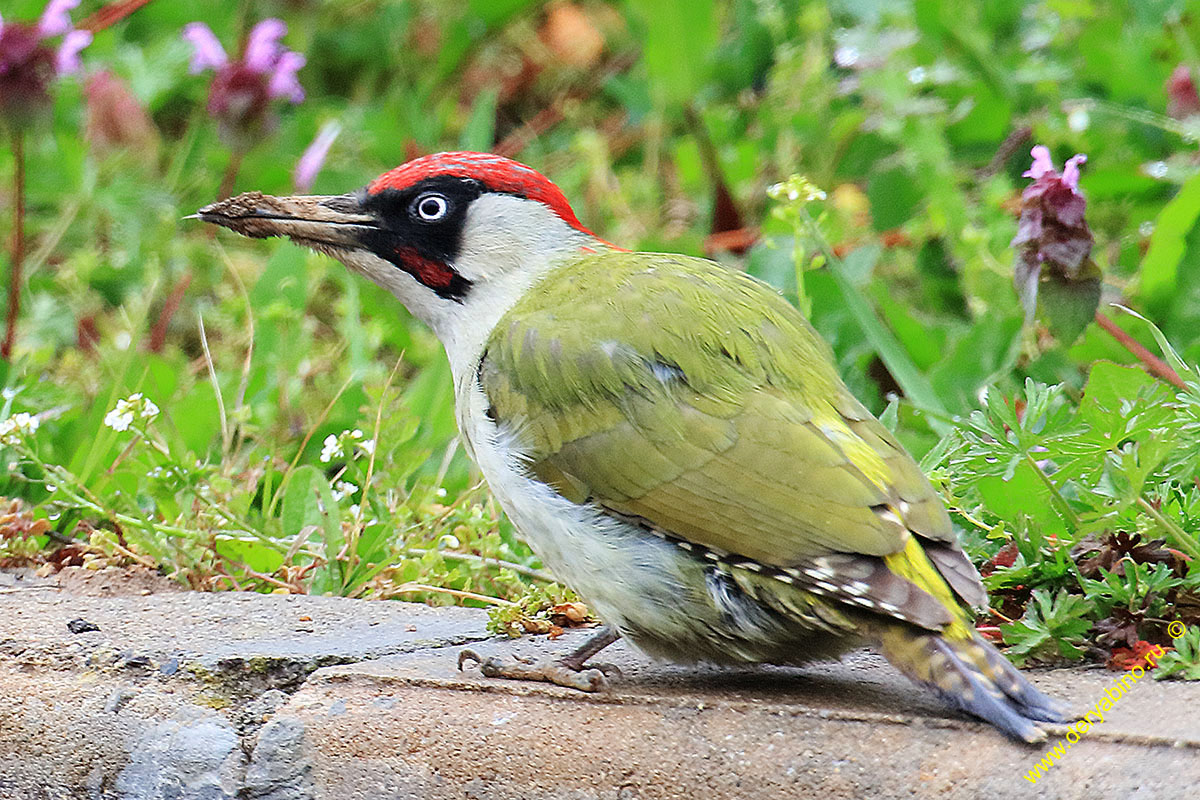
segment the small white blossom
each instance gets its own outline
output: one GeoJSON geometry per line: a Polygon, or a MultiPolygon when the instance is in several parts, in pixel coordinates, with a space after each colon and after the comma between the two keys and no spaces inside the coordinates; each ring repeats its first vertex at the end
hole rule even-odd
{"type": "Polygon", "coordinates": [[[345,457],[348,450],[351,457],[356,457],[358,451],[368,455],[374,454],[375,444],[375,439],[366,439],[362,430],[357,428],[353,430],[347,429],[336,435],[330,434],[325,438],[320,458],[322,462],[327,463],[335,458],[345,457]]]}
{"type": "Polygon", "coordinates": [[[36,416],[23,412],[19,412],[0,422],[0,443],[10,447],[19,444],[24,437],[29,436],[36,432],[40,423],[36,416]]]}
{"type": "Polygon", "coordinates": [[[330,462],[333,458],[340,457],[344,455],[339,436],[330,433],[323,441],[323,447],[320,456],[320,461],[324,463],[330,462]]]}
{"type": "Polygon", "coordinates": [[[773,200],[786,200],[793,205],[802,205],[816,201],[824,201],[827,197],[826,193],[802,175],[793,175],[783,182],[774,184],[768,188],[767,193],[773,200]]]}
{"type": "Polygon", "coordinates": [[[348,481],[338,481],[332,489],[332,495],[335,500],[340,502],[343,498],[357,493],[360,487],[348,481]]]}
{"type": "Polygon", "coordinates": [[[113,409],[108,412],[104,419],[104,424],[114,430],[120,432],[128,430],[132,424],[135,416],[151,422],[159,415],[160,409],[153,401],[137,392],[117,402],[113,409]]]}
{"type": "Polygon", "coordinates": [[[118,406],[107,413],[104,419],[104,424],[115,431],[122,432],[127,431],[133,420],[133,413],[128,411],[119,411],[120,402],[118,406]]]}

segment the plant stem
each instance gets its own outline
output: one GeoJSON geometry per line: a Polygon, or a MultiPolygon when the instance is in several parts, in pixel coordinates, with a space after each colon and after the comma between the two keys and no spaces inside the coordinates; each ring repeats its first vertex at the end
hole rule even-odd
{"type": "Polygon", "coordinates": [[[12,144],[15,164],[13,190],[13,229],[9,278],[7,316],[5,337],[0,348],[0,357],[10,361],[15,338],[16,323],[19,312],[22,269],[25,253],[24,223],[25,219],[25,164],[23,131],[15,130],[12,134],[12,144]]]}
{"type": "Polygon", "coordinates": [[[1058,507],[1059,513],[1071,528],[1072,539],[1077,534],[1081,523],[1079,517],[1069,505],[1053,482],[1038,465],[1031,455],[1027,452],[1023,454],[1025,461],[1039,477],[1050,493],[1053,504],[1058,507]]]}
{"type": "Polygon", "coordinates": [[[1163,515],[1161,511],[1143,497],[1139,496],[1136,501],[1138,506],[1167,532],[1178,547],[1193,557],[1200,558],[1200,547],[1187,532],[1163,515]]]}
{"type": "Polygon", "coordinates": [[[1176,371],[1163,360],[1151,353],[1107,316],[1097,309],[1095,316],[1095,321],[1101,328],[1107,332],[1139,360],[1146,370],[1154,376],[1170,383],[1182,391],[1188,390],[1186,384],[1176,371]]]}
{"type": "MultiPolygon", "coordinates": [[[[555,583],[555,578],[548,573],[518,564],[494,558],[450,551],[437,551],[442,558],[446,560],[463,562],[506,569],[533,579],[551,583],[555,583]]],[[[419,558],[435,551],[420,548],[407,548],[402,551],[406,556],[419,558]]]]}
{"type": "Polygon", "coordinates": [[[493,605],[510,606],[516,606],[515,602],[472,592],[412,582],[408,582],[390,590],[394,592],[400,593],[421,592],[442,593],[462,599],[469,599],[493,605]]]}

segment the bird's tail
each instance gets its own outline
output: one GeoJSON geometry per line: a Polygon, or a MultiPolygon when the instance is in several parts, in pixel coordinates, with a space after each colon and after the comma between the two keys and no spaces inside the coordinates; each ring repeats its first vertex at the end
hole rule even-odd
{"type": "Polygon", "coordinates": [[[1071,718],[1065,707],[1036,688],[998,651],[972,631],[964,637],[930,632],[905,623],[885,622],[873,627],[872,636],[887,659],[911,679],[930,688],[949,703],[994,725],[1010,735],[1030,743],[1045,740],[1046,734],[1035,721],[1064,722],[1071,718]]]}

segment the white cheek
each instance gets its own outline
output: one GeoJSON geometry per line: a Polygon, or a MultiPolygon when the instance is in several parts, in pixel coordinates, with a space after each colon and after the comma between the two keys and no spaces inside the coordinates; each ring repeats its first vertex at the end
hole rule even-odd
{"type": "Polygon", "coordinates": [[[494,280],[509,272],[534,272],[548,259],[557,257],[589,237],[570,227],[544,204],[509,195],[485,194],[472,203],[467,214],[459,256],[453,266],[466,278],[477,284],[494,280]]]}

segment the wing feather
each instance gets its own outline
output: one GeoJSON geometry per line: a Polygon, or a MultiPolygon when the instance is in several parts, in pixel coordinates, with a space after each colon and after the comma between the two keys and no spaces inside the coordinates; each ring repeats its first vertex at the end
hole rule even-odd
{"type": "Polygon", "coordinates": [[[669,536],[803,577],[825,558],[850,571],[881,603],[907,603],[914,618],[941,625],[936,600],[905,579],[889,573],[881,558],[903,553],[914,533],[924,540],[933,564],[961,597],[975,604],[983,595],[976,573],[958,547],[947,514],[929,482],[898,441],[848,392],[834,369],[830,351],[799,313],[766,285],[707,261],[679,256],[605,253],[559,268],[512,308],[490,338],[479,375],[497,423],[519,430],[532,473],[576,502],[587,500],[669,536]]]}

